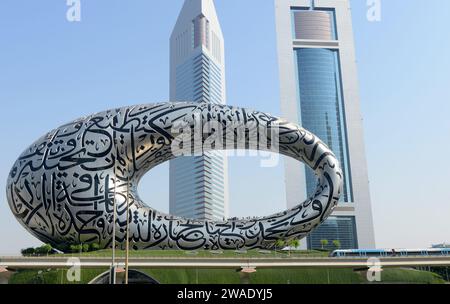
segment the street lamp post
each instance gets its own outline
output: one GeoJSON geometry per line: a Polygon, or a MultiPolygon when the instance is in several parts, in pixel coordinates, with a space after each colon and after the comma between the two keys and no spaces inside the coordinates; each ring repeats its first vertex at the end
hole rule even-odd
{"type": "Polygon", "coordinates": [[[127,177],[127,181],[126,200],[127,207],[126,210],[126,251],[125,270],[125,284],[128,284],[129,256],[129,221],[130,217],[129,212],[129,177],[127,177]]]}
{"type": "MultiPolygon", "coordinates": [[[[116,266],[115,262],[116,256],[115,257],[116,237],[116,201],[117,187],[116,166],[115,159],[114,161],[113,174],[114,178],[114,182],[113,201],[113,220],[112,241],[112,264],[110,274],[110,284],[116,284],[116,266]]],[[[116,146],[116,139],[114,139],[113,141],[114,149],[116,146]]]]}
{"type": "Polygon", "coordinates": [[[113,204],[113,221],[112,242],[112,264],[110,276],[110,284],[115,284],[116,282],[116,276],[115,257],[115,250],[116,244],[115,239],[116,235],[115,231],[116,221],[116,186],[117,180],[118,179],[114,178],[114,183],[113,204]]]}

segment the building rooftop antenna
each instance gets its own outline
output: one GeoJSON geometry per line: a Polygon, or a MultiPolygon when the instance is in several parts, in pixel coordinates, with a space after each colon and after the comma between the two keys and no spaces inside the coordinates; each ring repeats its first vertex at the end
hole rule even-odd
{"type": "Polygon", "coordinates": [[[310,0],[310,10],[314,10],[315,8],[315,0],[310,0]]]}

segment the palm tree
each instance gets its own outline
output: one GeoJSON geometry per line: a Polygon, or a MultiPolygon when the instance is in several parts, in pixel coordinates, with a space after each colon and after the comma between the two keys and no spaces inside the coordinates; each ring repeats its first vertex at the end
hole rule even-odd
{"type": "Polygon", "coordinates": [[[299,240],[297,239],[293,239],[289,240],[287,244],[288,246],[288,251],[289,257],[291,253],[291,249],[292,247],[297,248],[300,244],[299,240]]]}
{"type": "Polygon", "coordinates": [[[300,245],[300,241],[298,239],[295,239],[291,240],[291,246],[292,246],[297,249],[300,245]]]}
{"type": "Polygon", "coordinates": [[[283,249],[281,248],[285,245],[285,241],[282,239],[278,239],[275,243],[275,250],[277,250],[277,248],[283,249]]]}
{"type": "Polygon", "coordinates": [[[341,242],[338,240],[333,240],[333,244],[336,249],[339,249],[341,246],[341,242]]]}
{"type": "Polygon", "coordinates": [[[321,245],[321,249],[323,250],[325,246],[326,247],[329,243],[327,239],[323,239],[321,240],[320,241],[321,245]]]}

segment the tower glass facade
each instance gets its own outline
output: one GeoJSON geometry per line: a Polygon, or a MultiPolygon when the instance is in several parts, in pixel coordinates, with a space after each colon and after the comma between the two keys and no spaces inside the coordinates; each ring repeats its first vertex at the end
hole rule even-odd
{"type": "MultiPolygon", "coordinates": [[[[341,197],[341,201],[346,202],[353,202],[352,196],[347,145],[345,122],[345,114],[341,89],[341,80],[338,50],[317,48],[300,48],[294,50],[297,70],[299,107],[302,126],[312,132],[324,141],[331,149],[335,154],[340,162],[344,172],[344,182],[343,193],[341,197]]],[[[312,170],[306,169],[306,177],[307,193],[311,194],[314,190],[317,183],[317,179],[312,170]]]]}
{"type": "MultiPolygon", "coordinates": [[[[355,248],[360,247],[371,248],[375,246],[368,178],[364,149],[364,144],[359,101],[350,5],[349,0],[275,0],[277,40],[280,76],[280,92],[282,113],[285,118],[291,121],[297,121],[305,128],[311,131],[329,146],[339,160],[343,171],[343,191],[338,205],[330,218],[311,232],[302,248],[321,248],[320,240],[327,239],[331,250],[333,241],[338,240],[343,248],[355,248]]],[[[285,166],[287,206],[293,207],[311,195],[317,183],[317,178],[311,170],[286,160],[285,166]]]]}
{"type": "MultiPolygon", "coordinates": [[[[213,0],[186,0],[171,37],[171,100],[180,101],[208,102],[215,104],[225,104],[225,68],[223,62],[223,41],[222,34],[215,11],[213,0]]],[[[218,151],[212,151],[200,156],[187,156],[175,159],[170,162],[170,213],[175,215],[193,219],[220,220],[228,216],[227,171],[227,160],[224,152],[218,151]]]]}
{"type": "Polygon", "coordinates": [[[332,250],[337,248],[333,241],[338,240],[340,244],[339,248],[349,249],[358,247],[357,241],[357,237],[355,233],[356,229],[355,218],[352,216],[330,216],[324,223],[318,227],[310,237],[308,237],[308,248],[314,248],[316,249],[321,248],[325,249],[332,250]],[[321,240],[327,240],[327,245],[322,245],[321,240]]]}
{"type": "MultiPolygon", "coordinates": [[[[340,71],[339,54],[339,49],[317,48],[293,48],[296,71],[297,87],[297,94],[300,111],[299,115],[302,126],[312,132],[324,141],[332,150],[340,162],[344,173],[344,179],[343,192],[340,199],[341,202],[353,202],[352,196],[346,135],[345,120],[345,113],[342,92],[342,80],[340,71]]],[[[294,8],[291,13],[294,27],[293,31],[294,39],[319,40],[336,40],[335,14],[333,9],[311,11],[303,8],[294,8]]],[[[356,225],[346,225],[349,218],[344,216],[327,219],[320,227],[309,235],[307,240],[309,248],[314,249],[320,248],[320,239],[327,239],[330,245],[335,239],[341,243],[342,248],[356,248],[356,225]]],[[[305,167],[306,192],[310,196],[317,185],[317,178],[311,169],[305,167]]]]}

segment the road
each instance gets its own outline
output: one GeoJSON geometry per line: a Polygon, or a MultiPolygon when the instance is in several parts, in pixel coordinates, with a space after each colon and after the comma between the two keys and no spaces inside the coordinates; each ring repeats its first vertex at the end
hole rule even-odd
{"type": "MultiPolygon", "coordinates": [[[[364,268],[368,266],[368,262],[367,258],[343,258],[317,257],[251,258],[190,257],[130,257],[129,262],[129,268],[229,268],[233,269],[248,268],[316,268],[364,268]]],[[[52,268],[68,268],[74,266],[73,261],[68,260],[71,257],[61,257],[51,256],[49,257],[0,257],[0,267],[11,269],[52,268]]],[[[403,267],[438,266],[450,266],[450,256],[446,257],[444,256],[430,257],[414,256],[416,257],[385,257],[379,259],[381,267],[403,267]]],[[[108,268],[111,264],[111,258],[107,257],[83,257],[79,259],[81,268],[108,268]]],[[[117,266],[122,267],[124,264],[124,259],[120,258],[116,260],[117,266]]]]}

